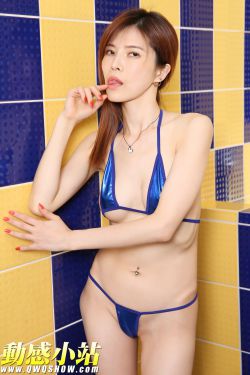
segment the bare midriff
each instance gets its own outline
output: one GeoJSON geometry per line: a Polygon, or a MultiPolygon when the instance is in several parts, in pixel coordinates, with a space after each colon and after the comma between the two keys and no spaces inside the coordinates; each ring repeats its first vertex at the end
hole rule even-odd
{"type": "MultiPolygon", "coordinates": [[[[198,233],[200,224],[191,222],[181,222],[170,241],[166,242],[145,244],[131,247],[107,248],[100,249],[96,255],[91,268],[91,273],[101,285],[108,294],[118,303],[125,306],[139,311],[156,310],[181,305],[186,303],[193,299],[197,291],[197,247],[198,233]]],[[[109,221],[110,226],[118,223],[142,218],[145,214],[137,212],[117,210],[105,213],[109,221]]],[[[200,193],[185,218],[196,219],[200,218],[200,193]]],[[[174,158],[174,150],[169,147],[169,154],[162,151],[162,155],[166,172],[170,171],[172,162],[174,158]]],[[[131,202],[130,207],[136,207],[136,202],[131,202]]],[[[145,198],[147,185],[142,193],[145,198]]],[[[171,142],[170,132],[166,135],[171,142]]],[[[163,129],[160,133],[164,134],[163,129]]]]}

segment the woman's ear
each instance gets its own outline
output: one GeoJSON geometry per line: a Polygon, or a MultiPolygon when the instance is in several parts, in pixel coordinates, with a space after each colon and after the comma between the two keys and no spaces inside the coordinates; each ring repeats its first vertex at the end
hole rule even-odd
{"type": "Polygon", "coordinates": [[[158,74],[156,75],[156,79],[162,81],[164,80],[169,73],[171,69],[171,68],[170,64],[165,64],[164,68],[158,71],[158,74]]]}

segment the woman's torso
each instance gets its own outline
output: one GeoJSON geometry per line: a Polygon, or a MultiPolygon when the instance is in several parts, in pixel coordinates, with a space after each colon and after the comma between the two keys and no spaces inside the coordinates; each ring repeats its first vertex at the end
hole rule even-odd
{"type": "MultiPolygon", "coordinates": [[[[126,247],[100,249],[95,258],[90,272],[101,284],[104,289],[119,303],[140,311],[164,308],[170,305],[178,305],[188,302],[195,294],[197,286],[197,241],[199,224],[190,222],[181,222],[174,235],[169,242],[126,247]],[[136,276],[134,272],[139,267],[140,276],[136,276]]],[[[116,135],[113,146],[115,162],[115,172],[116,176],[115,185],[116,198],[120,205],[145,211],[149,183],[157,151],[157,132],[156,123],[153,127],[148,129],[138,140],[134,145],[134,151],[131,155],[127,150],[127,146],[120,132],[116,135]]],[[[175,153],[184,138],[190,119],[196,115],[192,113],[182,114],[163,111],[163,117],[160,129],[160,148],[166,176],[166,183],[174,158],[175,153]]],[[[142,213],[119,209],[104,213],[111,225],[128,221],[132,221],[144,217],[142,213]]],[[[200,191],[185,218],[196,219],[200,218],[200,191]]],[[[107,162],[109,153],[107,153],[105,163],[102,167],[103,171],[107,162]]]]}

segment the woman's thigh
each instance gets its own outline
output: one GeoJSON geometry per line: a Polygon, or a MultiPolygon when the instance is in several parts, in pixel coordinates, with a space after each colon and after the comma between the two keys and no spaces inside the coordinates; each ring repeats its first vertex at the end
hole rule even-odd
{"type": "Polygon", "coordinates": [[[196,332],[196,326],[198,310],[198,298],[194,303],[186,308],[180,310],[151,315],[142,315],[140,319],[139,328],[139,335],[142,343],[141,360],[141,365],[142,375],[158,375],[162,374],[175,375],[192,375],[193,364],[195,352],[196,332]]]}
{"type": "Polygon", "coordinates": [[[92,281],[88,278],[87,282],[82,292],[80,299],[80,308],[83,321],[84,329],[89,347],[93,341],[97,341],[101,348],[102,349],[98,349],[99,357],[98,366],[99,370],[98,374],[103,375],[128,375],[126,374],[137,375],[137,340],[126,335],[121,329],[118,323],[114,304],[94,285],[92,281]]]}

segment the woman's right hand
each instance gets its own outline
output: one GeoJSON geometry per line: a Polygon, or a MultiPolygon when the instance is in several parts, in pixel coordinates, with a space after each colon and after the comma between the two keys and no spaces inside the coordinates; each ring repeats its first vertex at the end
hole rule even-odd
{"type": "Polygon", "coordinates": [[[63,113],[66,118],[73,120],[76,124],[81,121],[90,116],[100,108],[103,104],[108,95],[104,94],[100,93],[108,87],[107,83],[102,85],[98,85],[89,87],[80,87],[72,89],[68,92],[63,113]],[[97,99],[94,102],[93,98],[97,99]]]}

